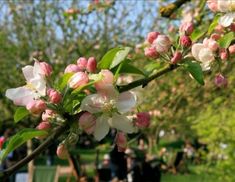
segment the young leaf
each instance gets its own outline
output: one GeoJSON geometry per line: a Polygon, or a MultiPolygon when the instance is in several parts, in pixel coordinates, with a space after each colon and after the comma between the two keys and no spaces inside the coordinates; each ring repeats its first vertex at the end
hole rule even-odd
{"type": "Polygon", "coordinates": [[[0,154],[0,160],[2,161],[9,153],[13,151],[19,147],[27,141],[35,137],[42,136],[46,135],[47,133],[47,132],[43,130],[31,129],[23,129],[15,135],[11,137],[7,143],[7,144],[6,148],[3,149],[0,154]]]}
{"type": "Polygon", "coordinates": [[[159,69],[161,66],[161,62],[151,62],[145,66],[144,69],[145,70],[150,73],[154,70],[157,69],[159,69]]]}
{"type": "Polygon", "coordinates": [[[205,30],[199,29],[195,29],[191,35],[191,36],[192,41],[195,41],[202,37],[206,32],[205,30]]]}
{"type": "Polygon", "coordinates": [[[59,79],[58,84],[58,89],[61,91],[66,87],[68,80],[72,77],[73,73],[66,73],[59,79]]]}
{"type": "Polygon", "coordinates": [[[204,85],[204,81],[202,68],[201,67],[199,63],[195,62],[193,62],[188,60],[184,62],[184,65],[187,71],[190,72],[190,73],[193,77],[199,84],[204,85]]]}
{"type": "Polygon", "coordinates": [[[109,68],[111,69],[113,68],[123,61],[124,61],[131,49],[130,47],[126,47],[124,48],[116,53],[116,54],[109,68]]]}
{"type": "Polygon", "coordinates": [[[220,47],[224,48],[228,48],[234,38],[234,33],[232,32],[230,32],[226,34],[218,40],[218,42],[220,46],[220,47]]]}
{"type": "Polygon", "coordinates": [[[28,115],[30,114],[28,110],[24,107],[21,107],[17,108],[17,109],[14,115],[14,122],[16,123],[23,119],[24,118],[28,115]]]}
{"type": "Polygon", "coordinates": [[[119,73],[126,73],[137,74],[141,75],[146,76],[145,73],[136,67],[130,64],[126,63],[124,63],[122,67],[123,68],[121,68],[119,73]]]}
{"type": "Polygon", "coordinates": [[[114,67],[120,63],[124,60],[125,60],[125,59],[128,54],[130,50],[130,48],[128,47],[123,47],[125,48],[119,47],[115,48],[114,48],[110,50],[106,53],[98,64],[98,68],[103,69],[110,69],[114,67]]]}
{"type": "Polygon", "coordinates": [[[219,14],[217,14],[214,18],[208,29],[208,34],[211,34],[212,32],[218,24],[218,21],[221,15],[219,14]]]}

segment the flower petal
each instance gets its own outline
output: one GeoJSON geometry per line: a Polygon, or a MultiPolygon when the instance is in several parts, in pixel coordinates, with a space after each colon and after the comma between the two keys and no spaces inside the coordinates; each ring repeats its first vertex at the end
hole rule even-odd
{"type": "Polygon", "coordinates": [[[204,48],[200,50],[199,55],[199,60],[204,63],[205,62],[210,62],[214,60],[214,56],[212,51],[208,48],[204,48]]]}
{"type": "Polygon", "coordinates": [[[35,61],[34,65],[33,70],[34,77],[38,76],[42,76],[41,72],[42,72],[41,68],[40,63],[39,61],[35,61]]]}
{"type": "Polygon", "coordinates": [[[228,13],[226,14],[219,19],[219,24],[223,26],[223,27],[227,27],[231,25],[232,24],[235,17],[235,14],[233,13],[228,13]]]}
{"type": "Polygon", "coordinates": [[[38,97],[36,93],[33,92],[29,89],[25,87],[17,87],[19,88],[8,89],[6,92],[6,97],[7,97],[13,101],[16,105],[26,106],[29,102],[31,102],[36,98],[38,97]]]}
{"type": "Polygon", "coordinates": [[[97,117],[95,128],[94,135],[95,139],[99,141],[103,139],[108,133],[109,131],[109,127],[108,120],[110,120],[110,118],[109,117],[105,115],[101,115],[98,119],[97,117]]]}
{"type": "Polygon", "coordinates": [[[119,93],[118,92],[114,87],[112,84],[108,84],[104,86],[103,85],[102,89],[100,89],[99,88],[98,93],[110,99],[114,99],[116,100],[119,93]]]}
{"type": "Polygon", "coordinates": [[[115,113],[114,113],[111,120],[109,120],[109,122],[110,126],[117,129],[122,131],[126,133],[132,133],[136,130],[135,129],[131,120],[129,120],[126,116],[115,113]]]}
{"type": "Polygon", "coordinates": [[[124,113],[130,111],[136,104],[136,95],[134,93],[127,91],[128,92],[124,92],[119,95],[118,100],[116,106],[118,110],[120,113],[124,113]]]}
{"type": "Polygon", "coordinates": [[[22,71],[27,82],[31,82],[29,81],[34,77],[33,70],[33,66],[28,65],[24,67],[23,66],[22,71]]]}
{"type": "Polygon", "coordinates": [[[81,104],[81,110],[90,112],[91,113],[96,113],[101,112],[104,105],[104,103],[106,99],[106,98],[99,94],[91,94],[93,95],[88,95],[88,96],[84,98],[81,104]]]}
{"type": "Polygon", "coordinates": [[[35,77],[30,80],[30,85],[31,83],[33,87],[41,96],[45,96],[46,94],[46,82],[43,77],[39,76],[35,77]]]}
{"type": "Polygon", "coordinates": [[[202,68],[202,71],[206,71],[210,70],[211,66],[210,68],[210,63],[212,62],[204,62],[200,64],[202,68]]]}
{"type": "Polygon", "coordinates": [[[199,61],[199,53],[201,49],[205,48],[205,46],[203,44],[199,43],[195,43],[194,45],[193,43],[192,50],[192,54],[195,59],[199,61]]]}

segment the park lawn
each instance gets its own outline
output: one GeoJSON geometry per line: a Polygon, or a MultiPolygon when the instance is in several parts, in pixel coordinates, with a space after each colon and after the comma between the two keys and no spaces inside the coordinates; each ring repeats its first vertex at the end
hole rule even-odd
{"type": "MultiPolygon", "coordinates": [[[[203,165],[199,165],[195,166],[196,165],[192,165],[188,168],[190,168],[190,174],[178,174],[174,175],[169,173],[163,173],[162,176],[162,182],[212,182],[217,181],[216,178],[211,175],[206,173],[205,168],[207,168],[203,165]]],[[[79,154],[80,155],[81,163],[85,165],[86,172],[88,177],[94,177],[95,173],[95,171],[96,149],[76,149],[72,152],[75,154],[79,154]]],[[[102,161],[103,155],[109,152],[111,148],[105,147],[101,148],[99,148],[99,161],[102,161]]],[[[46,156],[42,156],[35,160],[35,164],[38,165],[46,165],[46,156]]],[[[66,160],[62,160],[55,157],[55,165],[68,165],[68,161],[66,160]]],[[[61,177],[59,181],[62,182],[66,181],[66,177],[61,177]]],[[[74,181],[76,180],[71,180],[74,181]]]]}

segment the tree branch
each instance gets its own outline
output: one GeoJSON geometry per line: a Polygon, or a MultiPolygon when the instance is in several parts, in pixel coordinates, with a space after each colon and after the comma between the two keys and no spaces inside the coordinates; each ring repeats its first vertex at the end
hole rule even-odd
{"type": "Polygon", "coordinates": [[[127,91],[132,89],[134,88],[142,85],[142,87],[148,86],[147,85],[148,83],[164,74],[169,72],[177,68],[178,67],[177,65],[169,64],[167,66],[161,69],[151,76],[149,77],[140,79],[132,82],[128,84],[123,86],[119,86],[118,89],[121,92],[127,91]]]}
{"type": "MultiPolygon", "coordinates": [[[[36,157],[47,148],[62,134],[69,128],[69,125],[68,120],[71,124],[71,120],[76,120],[80,117],[83,112],[81,112],[72,118],[69,116],[64,116],[67,120],[67,121],[64,125],[60,126],[59,125],[46,140],[29,155],[24,158],[13,166],[7,169],[0,173],[0,181],[5,179],[7,178],[36,157]]],[[[161,69],[154,74],[149,77],[137,80],[132,82],[128,84],[123,86],[119,86],[118,89],[121,92],[127,91],[139,86],[142,85],[142,87],[145,87],[148,83],[164,74],[169,72],[177,68],[179,66],[175,65],[169,64],[167,66],[161,69]]]]}
{"type": "Polygon", "coordinates": [[[182,5],[188,1],[191,1],[189,0],[176,0],[175,2],[171,3],[166,6],[161,7],[160,9],[160,13],[162,17],[164,17],[168,18],[172,15],[174,11],[181,7],[182,5]]]}

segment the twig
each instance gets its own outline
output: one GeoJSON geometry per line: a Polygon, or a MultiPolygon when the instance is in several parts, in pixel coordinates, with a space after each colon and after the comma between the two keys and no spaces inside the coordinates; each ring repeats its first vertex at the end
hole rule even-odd
{"type": "Polygon", "coordinates": [[[72,119],[72,117],[68,115],[64,115],[64,117],[68,120],[62,125],[57,127],[47,139],[30,154],[11,167],[5,170],[0,173],[0,181],[5,180],[11,175],[14,173],[26,164],[35,158],[42,152],[47,148],[62,134],[69,128],[69,123],[71,123],[75,120],[80,117],[83,112],[82,112],[80,113],[79,113],[75,116],[72,119]]]}
{"type": "Polygon", "coordinates": [[[164,74],[169,72],[177,68],[179,66],[170,64],[165,67],[161,69],[151,76],[146,78],[140,79],[132,82],[128,84],[123,86],[119,86],[118,89],[121,92],[127,91],[142,85],[142,87],[145,87],[148,83],[164,74]]]}
{"type": "Polygon", "coordinates": [[[160,13],[162,17],[166,17],[167,18],[171,17],[171,16],[175,10],[176,10],[182,6],[182,5],[188,1],[191,1],[189,0],[176,0],[175,2],[171,3],[166,6],[161,7],[160,9],[160,13]]]}

